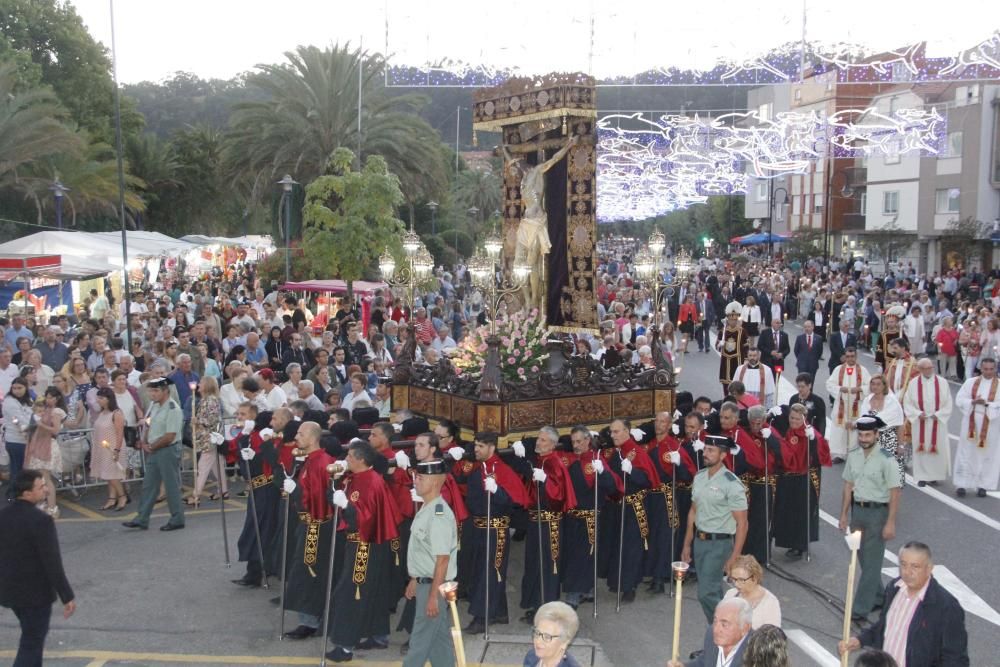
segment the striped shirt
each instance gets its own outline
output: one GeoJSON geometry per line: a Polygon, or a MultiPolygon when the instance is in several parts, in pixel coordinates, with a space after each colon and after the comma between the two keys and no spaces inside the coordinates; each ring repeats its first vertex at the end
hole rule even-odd
{"type": "Polygon", "coordinates": [[[906,585],[901,579],[896,582],[897,592],[887,613],[883,644],[883,650],[891,655],[896,661],[898,667],[906,667],[906,653],[909,627],[916,610],[926,594],[930,579],[928,580],[920,591],[911,596],[906,585]]]}

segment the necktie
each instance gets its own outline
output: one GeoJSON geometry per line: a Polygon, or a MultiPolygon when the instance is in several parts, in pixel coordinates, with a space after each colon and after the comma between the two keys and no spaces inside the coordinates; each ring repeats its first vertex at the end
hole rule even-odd
{"type": "Polygon", "coordinates": [[[779,342],[779,336],[778,332],[775,332],[774,339],[775,343],[775,348],[776,350],[780,347],[779,342]]]}
{"type": "Polygon", "coordinates": [[[808,335],[807,338],[807,346],[810,350],[811,348],[811,335],[808,335]]]}

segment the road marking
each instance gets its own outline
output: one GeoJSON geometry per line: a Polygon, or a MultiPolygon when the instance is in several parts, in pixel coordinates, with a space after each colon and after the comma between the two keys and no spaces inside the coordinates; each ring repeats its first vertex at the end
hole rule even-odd
{"type": "Polygon", "coordinates": [[[1000,531],[1000,522],[978,511],[930,486],[919,487],[914,479],[911,475],[907,474],[905,478],[907,484],[921,492],[945,504],[959,512],[995,530],[1000,531]]]}
{"type": "Polygon", "coordinates": [[[77,503],[62,498],[59,502],[66,507],[93,520],[109,520],[109,518],[97,512],[77,503]]]}
{"type": "MultiPolygon", "coordinates": [[[[86,667],[94,667],[110,662],[166,662],[196,664],[259,665],[316,665],[320,661],[315,657],[232,655],[215,655],[138,652],[91,650],[81,650],[55,651],[45,650],[45,660],[62,659],[92,660],[86,667]]],[[[363,659],[356,659],[351,662],[368,667],[401,667],[402,661],[371,661],[363,659]]],[[[17,652],[12,650],[2,650],[0,654],[1,658],[13,658],[17,652]]],[[[481,667],[505,667],[494,663],[482,663],[481,667]]]]}
{"type": "MultiPolygon", "coordinates": [[[[71,509],[85,515],[84,517],[61,517],[56,521],[59,523],[77,523],[126,521],[138,516],[136,511],[126,515],[110,516],[101,515],[82,507],[69,507],[71,509]]],[[[211,514],[218,515],[222,513],[217,509],[210,509],[188,510],[184,511],[185,516],[191,516],[211,514]]],[[[151,514],[151,519],[169,517],[170,513],[158,513],[151,514]]],[[[245,505],[237,505],[234,506],[242,511],[246,509],[245,505]]],[[[235,510],[229,509],[227,514],[235,510]]]]}
{"type": "MultiPolygon", "coordinates": [[[[964,610],[1000,627],[1000,614],[989,605],[966,585],[949,569],[942,565],[934,564],[933,577],[959,601],[964,610]]],[[[899,577],[899,570],[897,566],[893,568],[883,568],[882,572],[891,578],[899,577]]]]}
{"type": "Polygon", "coordinates": [[[786,631],[787,638],[793,642],[814,660],[816,664],[822,667],[840,667],[841,663],[839,659],[825,649],[814,639],[804,631],[800,629],[791,629],[786,631]]]}

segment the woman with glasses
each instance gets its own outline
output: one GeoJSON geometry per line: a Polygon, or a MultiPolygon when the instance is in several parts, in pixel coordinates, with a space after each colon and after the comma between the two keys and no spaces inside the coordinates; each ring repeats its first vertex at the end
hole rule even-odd
{"type": "Polygon", "coordinates": [[[752,629],[756,630],[762,626],[769,624],[777,627],[781,627],[781,616],[780,603],[775,595],[762,586],[763,574],[763,569],[754,556],[750,555],[738,556],[730,570],[729,582],[735,587],[726,592],[724,599],[737,597],[746,600],[752,608],[752,618],[751,623],[752,629]]]}
{"type": "Polygon", "coordinates": [[[566,651],[574,639],[579,627],[579,621],[576,611],[567,604],[559,601],[553,601],[540,606],[534,616],[534,626],[532,631],[533,647],[524,658],[523,667],[580,667],[580,663],[566,651]]]}

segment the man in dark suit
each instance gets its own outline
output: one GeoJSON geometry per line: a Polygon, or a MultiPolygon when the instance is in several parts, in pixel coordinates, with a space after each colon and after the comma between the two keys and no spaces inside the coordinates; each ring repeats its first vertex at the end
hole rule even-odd
{"type": "Polygon", "coordinates": [[[761,356],[761,362],[767,366],[773,371],[778,367],[785,368],[785,359],[791,351],[788,336],[782,329],[782,321],[778,319],[773,319],[769,330],[762,331],[758,339],[758,346],[761,356]]]}
{"type": "Polygon", "coordinates": [[[695,336],[698,344],[699,350],[707,353],[711,350],[710,339],[710,332],[711,328],[716,322],[716,312],[715,305],[710,293],[706,290],[699,294],[696,300],[696,305],[701,321],[695,332],[695,336]]]}
{"type": "Polygon", "coordinates": [[[857,347],[857,336],[849,331],[851,324],[848,320],[842,319],[839,325],[839,331],[831,334],[829,339],[830,357],[828,364],[829,372],[832,373],[835,368],[843,362],[844,351],[850,347],[857,347]]]}
{"type": "Polygon", "coordinates": [[[819,366],[819,362],[822,354],[822,339],[815,333],[813,324],[811,320],[806,320],[803,325],[805,333],[798,335],[793,349],[796,357],[796,368],[799,373],[807,373],[814,378],[819,366]]]}
{"type": "Polygon", "coordinates": [[[912,667],[967,667],[970,663],[967,648],[967,633],[964,624],[964,612],[959,602],[932,577],[933,563],[929,547],[923,543],[910,541],[899,552],[900,576],[887,585],[878,621],[847,641],[838,643],[841,653],[867,647],[880,649],[893,656],[897,663],[912,667]],[[902,619],[902,623],[886,623],[890,615],[896,620],[902,619]]]}
{"type": "Polygon", "coordinates": [[[696,659],[683,663],[679,661],[668,661],[667,667],[714,667],[718,664],[724,664],[730,667],[741,667],[746,646],[746,640],[751,631],[752,608],[743,598],[725,598],[716,606],[713,623],[706,633],[703,651],[696,659]]]}
{"type": "Polygon", "coordinates": [[[11,608],[20,622],[21,636],[17,654],[13,663],[14,667],[41,667],[44,644],[49,628],[52,605],[58,596],[64,605],[63,618],[69,618],[76,609],[74,593],[64,572],[53,518],[35,506],[47,497],[44,474],[36,470],[27,469],[21,471],[14,480],[15,501],[0,511],[0,586],[0,606],[11,608]]]}

